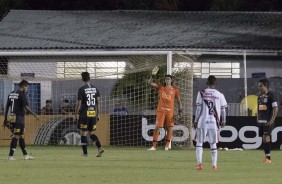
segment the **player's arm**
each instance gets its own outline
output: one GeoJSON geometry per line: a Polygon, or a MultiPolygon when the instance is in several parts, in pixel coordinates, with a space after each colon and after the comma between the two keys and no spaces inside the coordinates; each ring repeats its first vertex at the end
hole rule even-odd
{"type": "Polygon", "coordinates": [[[97,112],[98,122],[99,120],[99,116],[101,107],[100,98],[101,97],[97,97],[97,112]]]}
{"type": "Polygon", "coordinates": [[[197,105],[196,109],[195,118],[194,124],[194,128],[197,128],[198,124],[198,122],[202,109],[202,105],[197,105]]]}
{"type": "Polygon", "coordinates": [[[178,117],[181,118],[183,114],[183,109],[182,102],[180,97],[180,93],[179,89],[176,89],[176,97],[175,95],[178,106],[178,117]]]}
{"type": "Polygon", "coordinates": [[[75,107],[75,119],[78,119],[78,114],[81,107],[81,104],[83,96],[83,91],[80,89],[79,88],[77,95],[77,99],[75,107]]]}
{"type": "Polygon", "coordinates": [[[77,100],[75,107],[75,119],[79,118],[78,117],[79,110],[81,106],[81,100],[77,100]]]}
{"type": "Polygon", "coordinates": [[[4,124],[7,123],[7,119],[9,108],[10,108],[9,97],[8,97],[5,110],[4,117],[4,124]]]}
{"type": "Polygon", "coordinates": [[[154,82],[153,81],[153,76],[151,76],[148,81],[148,84],[156,88],[158,87],[158,84],[154,82]]]}
{"type": "Polygon", "coordinates": [[[198,124],[198,121],[200,117],[202,110],[202,98],[200,94],[200,92],[198,92],[196,103],[196,107],[197,105],[196,110],[194,124],[194,128],[197,128],[198,124]]]}
{"type": "Polygon", "coordinates": [[[226,109],[227,108],[223,107],[221,109],[221,117],[220,126],[223,128],[225,126],[226,122],[226,109]]]}
{"type": "Polygon", "coordinates": [[[271,120],[266,124],[269,126],[271,126],[273,124],[278,112],[278,107],[276,106],[272,108],[271,116],[271,120]]]}
{"type": "Polygon", "coordinates": [[[23,95],[21,99],[23,105],[26,111],[28,111],[30,113],[38,120],[38,118],[37,114],[33,112],[29,106],[27,99],[25,95],[23,95]]]}
{"type": "Polygon", "coordinates": [[[153,75],[154,77],[157,73],[159,69],[160,68],[156,67],[152,69],[152,76],[149,78],[148,83],[150,85],[156,88],[158,87],[158,84],[154,82],[153,81],[153,75]]]}
{"type": "Polygon", "coordinates": [[[278,112],[278,106],[276,100],[275,100],[273,95],[271,95],[272,106],[271,117],[270,121],[266,124],[269,126],[271,126],[273,124],[278,112]]]}
{"type": "Polygon", "coordinates": [[[29,112],[37,119],[38,119],[38,118],[37,114],[33,112],[29,106],[25,106],[25,109],[29,112]]]}
{"type": "Polygon", "coordinates": [[[220,126],[223,128],[225,126],[226,122],[226,113],[227,103],[225,98],[223,94],[221,94],[221,115],[220,126]]]}

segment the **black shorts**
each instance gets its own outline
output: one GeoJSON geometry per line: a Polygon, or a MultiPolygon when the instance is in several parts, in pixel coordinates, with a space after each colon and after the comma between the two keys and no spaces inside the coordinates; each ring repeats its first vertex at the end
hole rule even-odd
{"type": "Polygon", "coordinates": [[[15,135],[22,135],[24,134],[25,124],[25,120],[24,122],[25,118],[22,116],[17,116],[16,119],[16,121],[13,126],[14,132],[13,130],[14,134],[15,135]]]}
{"type": "Polygon", "coordinates": [[[79,129],[83,131],[95,131],[96,129],[96,125],[97,121],[96,117],[79,117],[78,122],[78,129],[79,129]]]}
{"type": "Polygon", "coordinates": [[[274,127],[274,123],[270,126],[266,126],[266,124],[262,124],[258,123],[259,129],[259,136],[262,137],[263,135],[267,135],[271,136],[271,133],[274,127]]]}

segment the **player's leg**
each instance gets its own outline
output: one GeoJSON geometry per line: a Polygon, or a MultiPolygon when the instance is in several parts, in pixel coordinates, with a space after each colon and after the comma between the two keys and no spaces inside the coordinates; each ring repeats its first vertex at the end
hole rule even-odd
{"type": "Polygon", "coordinates": [[[12,139],[10,144],[10,148],[8,160],[15,160],[15,158],[13,156],[17,146],[17,143],[19,139],[21,132],[21,124],[19,116],[17,116],[15,120],[14,127],[13,126],[14,131],[13,129],[13,134],[12,139]]]}
{"type": "Polygon", "coordinates": [[[218,153],[217,149],[218,137],[218,131],[215,129],[209,129],[208,132],[207,136],[208,136],[210,143],[211,154],[212,164],[212,169],[215,170],[217,169],[217,161],[218,153]]]}
{"type": "Polygon", "coordinates": [[[14,132],[14,136],[13,134],[12,139],[10,144],[10,148],[8,160],[15,160],[15,158],[13,156],[17,146],[17,144],[19,137],[17,134],[16,136],[14,132]]]}
{"type": "Polygon", "coordinates": [[[148,150],[155,150],[157,146],[158,139],[159,133],[159,129],[163,127],[164,124],[165,114],[164,112],[157,112],[156,118],[156,122],[155,129],[153,133],[153,138],[152,147],[148,150]]]}
{"type": "Polygon", "coordinates": [[[271,163],[271,158],[270,153],[271,147],[270,136],[268,135],[263,135],[263,141],[264,147],[265,157],[264,162],[267,163],[271,163]]]}
{"type": "Polygon", "coordinates": [[[97,135],[95,135],[96,125],[96,118],[88,118],[88,122],[89,126],[88,130],[90,133],[90,138],[93,142],[94,144],[95,142],[97,149],[98,147],[98,152],[96,156],[97,157],[101,157],[104,152],[104,150],[101,145],[100,141],[97,135]]]}
{"type": "Polygon", "coordinates": [[[172,138],[173,129],[174,125],[173,113],[170,113],[170,112],[166,114],[166,119],[165,117],[166,121],[167,133],[166,139],[165,150],[169,150],[169,145],[172,138]]]}
{"type": "Polygon", "coordinates": [[[23,159],[26,160],[33,160],[34,158],[34,157],[27,154],[25,142],[23,133],[19,138],[19,144],[23,154],[23,159]]]}
{"type": "Polygon", "coordinates": [[[88,144],[87,137],[88,125],[86,119],[87,118],[79,117],[78,124],[78,128],[80,129],[81,141],[82,148],[83,152],[83,156],[87,156],[88,152],[87,151],[87,142],[88,144]]]}
{"type": "Polygon", "coordinates": [[[197,165],[196,169],[198,170],[202,170],[203,169],[202,165],[202,161],[203,147],[203,143],[204,143],[207,132],[207,129],[199,128],[197,128],[196,131],[196,153],[197,165]]]}
{"type": "Polygon", "coordinates": [[[101,157],[104,152],[104,151],[103,147],[102,147],[100,142],[98,136],[95,135],[93,130],[90,134],[91,134],[90,137],[93,142],[95,142],[96,145],[98,149],[98,153],[97,153],[96,157],[101,157]]]}
{"type": "Polygon", "coordinates": [[[273,128],[273,126],[269,127],[264,125],[263,128],[263,140],[265,156],[264,163],[271,163],[271,158],[270,154],[271,148],[271,132],[273,128]]]}
{"type": "Polygon", "coordinates": [[[19,138],[19,144],[21,149],[24,156],[27,155],[26,147],[25,143],[24,136],[23,133],[19,138]]]}
{"type": "Polygon", "coordinates": [[[23,154],[23,158],[26,160],[32,160],[33,158],[33,157],[28,155],[26,149],[26,147],[24,137],[24,132],[25,126],[24,117],[20,116],[21,117],[17,117],[17,119],[20,125],[19,140],[19,145],[21,149],[23,154]]]}

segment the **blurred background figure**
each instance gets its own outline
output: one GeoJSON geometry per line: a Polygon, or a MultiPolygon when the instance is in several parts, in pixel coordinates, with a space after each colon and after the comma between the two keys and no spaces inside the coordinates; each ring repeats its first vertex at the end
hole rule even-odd
{"type": "Polygon", "coordinates": [[[46,105],[42,108],[41,113],[43,115],[53,115],[52,102],[51,100],[46,100],[46,105]]]}
{"type": "Polygon", "coordinates": [[[60,109],[59,110],[59,114],[71,114],[72,112],[72,107],[71,107],[68,99],[64,99],[60,109]]]}
{"type": "Polygon", "coordinates": [[[119,101],[115,104],[114,113],[116,115],[127,115],[128,113],[128,111],[126,107],[124,107],[124,102],[123,104],[122,100],[117,100],[119,101]]]}

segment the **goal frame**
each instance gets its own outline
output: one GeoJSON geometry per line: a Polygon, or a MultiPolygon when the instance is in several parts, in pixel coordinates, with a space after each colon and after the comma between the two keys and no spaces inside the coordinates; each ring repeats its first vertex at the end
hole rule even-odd
{"type": "MultiPolygon", "coordinates": [[[[127,55],[166,55],[167,60],[166,62],[167,70],[167,74],[171,75],[172,74],[173,62],[173,57],[174,51],[164,51],[160,50],[152,51],[134,51],[130,50],[122,51],[114,51],[96,50],[92,50],[86,49],[88,50],[22,50],[14,51],[4,50],[0,51],[0,56],[3,57],[50,57],[77,56],[115,56],[120,55],[118,56],[127,55]]],[[[188,143],[188,147],[191,148],[193,147],[192,134],[192,122],[190,122],[186,125],[188,125],[189,134],[188,143]]],[[[193,102],[191,106],[193,110],[193,102]]],[[[174,53],[179,54],[179,51],[174,53]]],[[[192,87],[193,85],[193,79],[192,82],[192,87]]]]}

